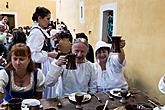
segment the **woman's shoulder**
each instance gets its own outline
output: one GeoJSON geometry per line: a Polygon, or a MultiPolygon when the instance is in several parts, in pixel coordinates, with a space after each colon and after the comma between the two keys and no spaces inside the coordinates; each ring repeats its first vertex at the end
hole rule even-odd
{"type": "Polygon", "coordinates": [[[3,70],[0,70],[0,76],[2,74],[6,74],[7,76],[7,72],[5,72],[10,70],[1,69],[3,70]]]}
{"type": "Polygon", "coordinates": [[[96,62],[94,63],[93,64],[94,68],[97,69],[101,66],[96,62]]]}
{"type": "Polygon", "coordinates": [[[35,34],[33,33],[37,34],[40,34],[41,32],[41,28],[36,26],[35,26],[31,28],[30,33],[33,34],[31,33],[35,34]]]}
{"type": "Polygon", "coordinates": [[[91,61],[86,60],[86,62],[84,63],[87,70],[91,71],[95,70],[95,63],[89,62],[91,61]]]}
{"type": "Polygon", "coordinates": [[[32,28],[28,37],[27,36],[27,41],[31,40],[29,41],[32,42],[33,41],[37,43],[36,40],[36,39],[39,40],[45,37],[43,36],[41,31],[39,29],[35,29],[34,27],[34,29],[32,28]],[[36,36],[37,36],[37,37],[36,38],[36,36]]]}
{"type": "Polygon", "coordinates": [[[35,35],[39,35],[45,38],[45,36],[48,37],[49,37],[49,36],[46,30],[41,28],[40,26],[33,26],[31,29],[30,34],[35,35]]]}
{"type": "Polygon", "coordinates": [[[87,60],[86,59],[85,64],[88,66],[93,66],[95,64],[91,62],[87,60]]]}
{"type": "Polygon", "coordinates": [[[8,75],[5,69],[1,69],[3,70],[0,70],[0,79],[8,80],[8,75]]]}
{"type": "Polygon", "coordinates": [[[40,68],[36,68],[34,71],[34,74],[36,72],[38,74],[42,74],[42,70],[40,68]]]}
{"type": "Polygon", "coordinates": [[[37,24],[35,24],[31,27],[30,31],[30,35],[33,34],[40,34],[41,32],[40,33],[41,27],[37,24]]]}
{"type": "Polygon", "coordinates": [[[36,68],[38,69],[35,69],[34,73],[36,70],[37,74],[38,79],[39,78],[44,77],[44,75],[41,69],[40,68],[36,68]]]}
{"type": "Polygon", "coordinates": [[[36,71],[37,69],[37,85],[41,85],[39,86],[44,85],[45,81],[45,77],[44,74],[43,74],[41,69],[37,68],[36,71]]]}

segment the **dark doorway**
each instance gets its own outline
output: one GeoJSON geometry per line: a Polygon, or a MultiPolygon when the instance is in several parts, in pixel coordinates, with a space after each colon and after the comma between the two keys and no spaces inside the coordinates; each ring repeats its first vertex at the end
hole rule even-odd
{"type": "Polygon", "coordinates": [[[15,29],[15,15],[9,14],[2,14],[1,13],[0,18],[3,16],[7,16],[8,18],[8,23],[7,23],[9,26],[10,32],[14,27],[15,29]]]}

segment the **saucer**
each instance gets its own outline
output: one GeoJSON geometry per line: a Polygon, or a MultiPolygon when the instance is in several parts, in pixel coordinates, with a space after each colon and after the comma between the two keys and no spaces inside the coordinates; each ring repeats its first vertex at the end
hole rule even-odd
{"type": "MultiPolygon", "coordinates": [[[[84,94],[84,97],[82,103],[83,101],[83,103],[88,101],[91,100],[91,95],[87,93],[83,92],[80,93],[84,94]]],[[[72,102],[76,102],[75,95],[77,92],[75,92],[73,93],[68,96],[69,100],[74,101],[72,102]]]]}
{"type": "Polygon", "coordinates": [[[165,105],[161,107],[161,109],[157,107],[156,107],[152,110],[165,110],[165,105]]]}
{"type": "MultiPolygon", "coordinates": [[[[110,89],[110,94],[116,97],[121,98],[122,98],[121,93],[120,95],[121,88],[116,88],[111,90],[110,89]]],[[[128,92],[127,96],[128,98],[131,94],[128,90],[128,92]]]]}
{"type": "Polygon", "coordinates": [[[29,107],[32,106],[32,107],[39,106],[37,107],[42,108],[42,106],[39,100],[35,99],[24,99],[22,102],[21,106],[21,110],[29,110],[29,107]]]}

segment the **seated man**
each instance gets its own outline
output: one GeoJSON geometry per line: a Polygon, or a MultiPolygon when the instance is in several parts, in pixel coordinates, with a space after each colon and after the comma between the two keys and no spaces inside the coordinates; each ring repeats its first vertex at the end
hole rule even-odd
{"type": "MultiPolygon", "coordinates": [[[[93,48],[89,43],[89,50],[86,56],[86,59],[92,62],[93,64],[94,62],[94,53],[93,48]]],[[[87,40],[88,42],[88,37],[83,33],[77,33],[76,36],[76,38],[83,38],[87,40]]]]}
{"type": "Polygon", "coordinates": [[[162,77],[161,78],[159,82],[159,85],[158,86],[160,91],[164,94],[165,94],[165,75],[162,77]]]}
{"type": "Polygon", "coordinates": [[[77,69],[73,70],[67,69],[66,68],[65,62],[66,63],[65,59],[61,59],[60,56],[58,60],[54,60],[51,65],[50,70],[46,76],[45,82],[46,85],[51,86],[55,85],[57,82],[59,77],[61,76],[62,78],[62,82],[63,88],[62,86],[63,94],[63,95],[67,95],[74,92],[79,91],[87,92],[90,91],[95,91],[96,87],[96,81],[95,70],[92,63],[90,61],[86,60],[86,55],[89,49],[87,40],[86,40],[83,38],[79,38],[75,39],[73,44],[72,47],[72,53],[75,54],[76,54],[76,63],[77,69]]]}

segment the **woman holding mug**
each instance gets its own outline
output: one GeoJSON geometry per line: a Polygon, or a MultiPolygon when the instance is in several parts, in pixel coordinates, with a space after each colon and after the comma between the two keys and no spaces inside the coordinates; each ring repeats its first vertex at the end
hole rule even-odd
{"type": "Polygon", "coordinates": [[[125,56],[124,49],[123,49],[125,45],[125,40],[121,40],[120,44],[120,48],[121,52],[117,54],[112,54],[111,51],[111,45],[106,43],[107,42],[102,41],[98,41],[96,44],[95,51],[96,59],[95,68],[98,79],[97,80],[97,91],[109,91],[115,88],[121,88],[128,89],[128,85],[124,77],[123,70],[124,67],[126,62],[125,60],[125,56]]]}

